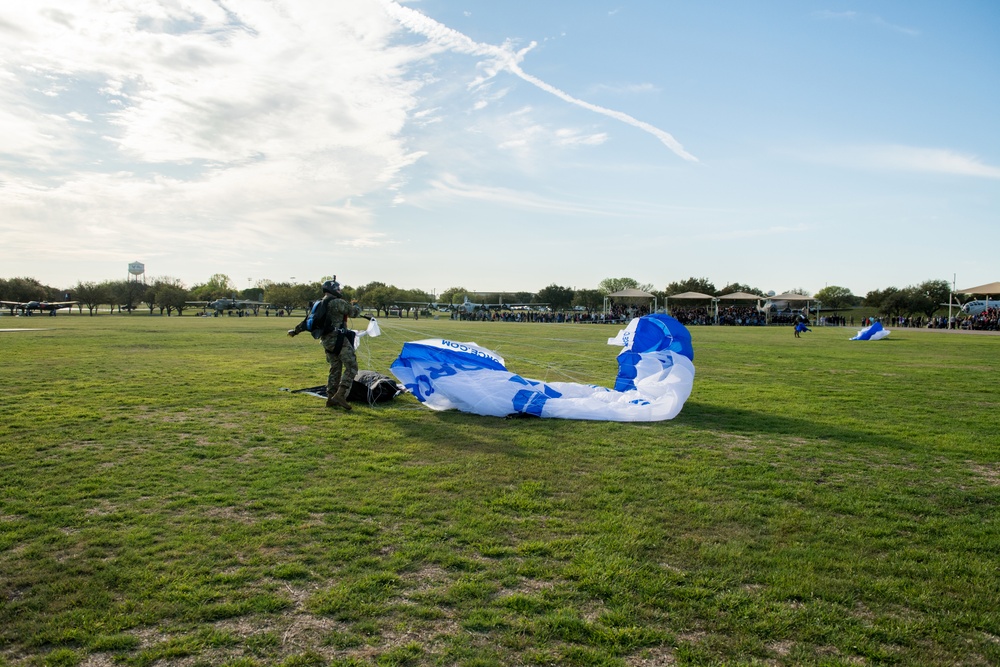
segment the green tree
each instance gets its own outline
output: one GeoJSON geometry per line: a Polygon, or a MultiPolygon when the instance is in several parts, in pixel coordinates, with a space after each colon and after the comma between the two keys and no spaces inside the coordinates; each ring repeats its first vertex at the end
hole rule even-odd
{"type": "Polygon", "coordinates": [[[212,275],[206,283],[196,285],[190,290],[193,300],[212,301],[221,298],[230,297],[237,293],[237,287],[230,277],[224,274],[219,273],[212,275]]]}
{"type": "Polygon", "coordinates": [[[295,307],[304,307],[305,304],[299,303],[299,295],[294,284],[286,282],[272,283],[264,290],[264,300],[271,304],[272,308],[290,311],[295,307]]]}
{"type": "Polygon", "coordinates": [[[593,289],[579,289],[574,292],[574,296],[572,306],[579,306],[591,310],[600,310],[603,306],[603,300],[605,295],[599,290],[593,289]]]}
{"type": "Polygon", "coordinates": [[[856,305],[857,299],[848,288],[837,286],[827,286],[817,292],[815,298],[822,303],[825,308],[835,310],[847,308],[856,305]]]}
{"type": "Polygon", "coordinates": [[[537,303],[545,303],[553,310],[564,310],[569,309],[573,302],[574,294],[574,290],[570,287],[559,286],[553,283],[537,292],[537,303]]]}
{"type": "Polygon", "coordinates": [[[626,289],[640,289],[639,282],[632,278],[624,277],[622,278],[606,278],[601,281],[598,286],[598,290],[605,295],[617,292],[626,289]]]}
{"type": "Polygon", "coordinates": [[[914,312],[913,307],[915,292],[913,287],[908,287],[903,289],[894,291],[883,298],[879,307],[879,312],[894,317],[908,315],[914,312]]]}
{"type": "Polygon", "coordinates": [[[469,296],[470,292],[465,287],[450,287],[439,295],[439,302],[449,304],[456,305],[462,303],[464,299],[469,296]]]}
{"type": "Polygon", "coordinates": [[[927,280],[914,288],[913,305],[913,312],[920,312],[930,319],[943,305],[946,306],[951,296],[951,286],[944,280],[927,280]]]}
{"type": "Polygon", "coordinates": [[[889,287],[882,290],[874,290],[867,293],[864,299],[863,304],[867,307],[879,309],[881,308],[883,302],[888,298],[899,292],[899,289],[895,287],[889,287]]]}
{"type": "Polygon", "coordinates": [[[507,303],[514,303],[525,304],[538,302],[542,300],[535,293],[522,291],[518,291],[510,294],[503,295],[503,301],[507,303]]]}
{"type": "Polygon", "coordinates": [[[430,295],[423,291],[418,289],[403,290],[399,289],[396,295],[396,305],[407,312],[408,317],[411,310],[415,309],[419,312],[426,311],[431,299],[430,295]]]}
{"type": "Polygon", "coordinates": [[[2,290],[3,299],[8,300],[21,302],[40,301],[48,299],[48,294],[51,288],[44,285],[34,278],[20,277],[6,280],[2,290]]]}
{"type": "Polygon", "coordinates": [[[756,287],[752,287],[746,284],[736,283],[734,282],[720,289],[717,296],[738,292],[742,292],[764,296],[764,292],[756,287]]]}
{"type": "Polygon", "coordinates": [[[365,285],[357,287],[354,292],[354,298],[358,300],[359,303],[366,303],[366,296],[369,292],[377,289],[386,287],[386,284],[378,281],[374,281],[365,285]]]}
{"type": "Polygon", "coordinates": [[[397,305],[399,298],[400,290],[395,287],[390,285],[386,285],[367,290],[364,296],[364,300],[359,302],[364,306],[376,309],[376,315],[380,315],[383,309],[388,316],[390,306],[397,305]]]}
{"type": "Polygon", "coordinates": [[[154,280],[147,290],[145,300],[150,307],[151,314],[154,306],[160,310],[161,315],[165,312],[169,317],[175,309],[180,316],[189,305],[185,302],[191,299],[188,291],[179,279],[167,277],[162,277],[154,280]]]}
{"type": "Polygon", "coordinates": [[[107,303],[109,295],[106,293],[105,284],[98,284],[94,282],[80,282],[72,289],[76,300],[87,307],[91,316],[101,303],[107,303]]]}
{"type": "Polygon", "coordinates": [[[145,294],[148,288],[146,284],[132,280],[124,280],[108,281],[103,283],[108,291],[109,301],[113,311],[116,307],[120,313],[123,309],[130,314],[144,301],[145,294]]]}
{"type": "Polygon", "coordinates": [[[695,292],[715,296],[720,294],[713,283],[706,278],[699,278],[691,277],[684,281],[669,283],[664,291],[667,297],[688,292],[695,292]]]}

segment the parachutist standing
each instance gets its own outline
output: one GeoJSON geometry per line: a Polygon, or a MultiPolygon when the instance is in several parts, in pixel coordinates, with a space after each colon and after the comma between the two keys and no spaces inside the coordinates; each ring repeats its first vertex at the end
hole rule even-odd
{"type": "Polygon", "coordinates": [[[349,412],[353,407],[345,400],[358,370],[354,344],[355,333],[346,326],[348,318],[361,316],[360,309],[357,305],[349,303],[342,298],[341,287],[335,277],[322,284],[323,295],[322,299],[303,320],[286,334],[291,337],[308,330],[321,340],[330,369],[328,378],[326,407],[340,407],[349,412]]]}

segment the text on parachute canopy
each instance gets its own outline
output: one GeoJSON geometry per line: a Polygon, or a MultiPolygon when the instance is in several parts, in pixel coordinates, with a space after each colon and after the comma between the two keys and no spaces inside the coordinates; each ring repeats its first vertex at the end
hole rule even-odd
{"type": "Polygon", "coordinates": [[[488,354],[483,350],[471,347],[465,344],[442,339],[441,341],[441,345],[461,352],[488,359],[497,363],[501,363],[500,358],[488,354]]]}

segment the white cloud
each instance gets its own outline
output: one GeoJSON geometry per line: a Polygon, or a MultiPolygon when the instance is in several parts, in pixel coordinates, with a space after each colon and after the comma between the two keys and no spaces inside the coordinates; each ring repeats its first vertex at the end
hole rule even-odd
{"type": "Polygon", "coordinates": [[[591,207],[581,204],[578,199],[572,202],[565,200],[544,197],[508,188],[480,185],[467,183],[454,174],[445,174],[430,183],[431,189],[411,199],[409,203],[418,207],[450,201],[467,200],[497,204],[517,210],[527,210],[563,213],[582,213],[592,215],[607,215],[608,211],[599,208],[591,207]]]}
{"type": "Polygon", "coordinates": [[[364,3],[319,3],[289,0],[278,5],[264,0],[242,0],[229,12],[213,0],[107,0],[39,0],[29,3],[6,3],[0,10],[0,127],[0,228],[8,251],[35,251],[56,246],[76,252],[108,253],[109,244],[152,252],[174,249],[227,251],[238,234],[240,246],[264,248],[277,242],[295,243],[317,227],[337,234],[343,242],[378,243],[368,208],[343,205],[353,195],[376,194],[423,154],[408,150],[400,136],[420,84],[408,78],[407,69],[425,51],[388,44],[399,27],[375,6],[364,3]]]}
{"type": "Polygon", "coordinates": [[[642,130],[654,136],[678,156],[690,161],[698,161],[670,133],[622,112],[610,109],[581,100],[522,70],[520,65],[527,53],[536,46],[535,41],[522,50],[515,50],[511,42],[498,46],[476,42],[467,36],[440,23],[412,9],[400,5],[390,0],[380,0],[385,10],[408,29],[427,38],[430,43],[443,50],[481,57],[485,59],[480,65],[483,75],[472,82],[473,87],[480,85],[494,77],[502,71],[506,71],[539,88],[571,104],[614,119],[642,130]]]}
{"type": "Polygon", "coordinates": [[[815,17],[825,20],[836,20],[858,22],[864,22],[914,37],[920,36],[921,32],[916,29],[891,23],[877,15],[875,15],[853,11],[843,11],[821,10],[813,13],[815,17]]]}
{"type": "Polygon", "coordinates": [[[608,137],[606,133],[600,133],[584,134],[575,129],[564,128],[555,131],[555,140],[557,144],[565,146],[584,145],[599,145],[607,141],[608,137]]]}
{"type": "Polygon", "coordinates": [[[606,84],[597,84],[590,89],[595,93],[604,94],[646,94],[659,92],[660,88],[650,83],[633,83],[629,84],[620,84],[616,85],[606,84]]]}
{"type": "Polygon", "coordinates": [[[946,149],[904,146],[900,145],[878,145],[845,147],[817,153],[812,156],[824,162],[858,168],[893,171],[935,173],[995,179],[1000,179],[1000,167],[984,163],[978,157],[946,149]]]}

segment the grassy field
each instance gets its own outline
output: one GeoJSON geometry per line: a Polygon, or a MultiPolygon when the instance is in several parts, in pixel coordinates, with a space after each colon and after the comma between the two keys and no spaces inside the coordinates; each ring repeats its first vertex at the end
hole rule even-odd
{"type": "MultiPolygon", "coordinates": [[[[882,342],[848,342],[855,329],[820,329],[794,339],[790,328],[692,328],[697,372],[693,394],[676,420],[651,424],[496,419],[426,410],[410,397],[345,413],[327,409],[319,398],[280,391],[325,383],[326,367],[317,342],[283,335],[294,319],[165,317],[132,316],[0,318],[0,325],[45,329],[0,334],[0,665],[464,665],[875,664],[1000,664],[1000,337],[899,330],[882,342]]],[[[386,372],[403,342],[438,335],[499,350],[512,370],[532,378],[613,384],[616,349],[605,345],[617,326],[485,324],[420,319],[382,321],[385,336],[364,343],[360,366],[386,372]]]]}

